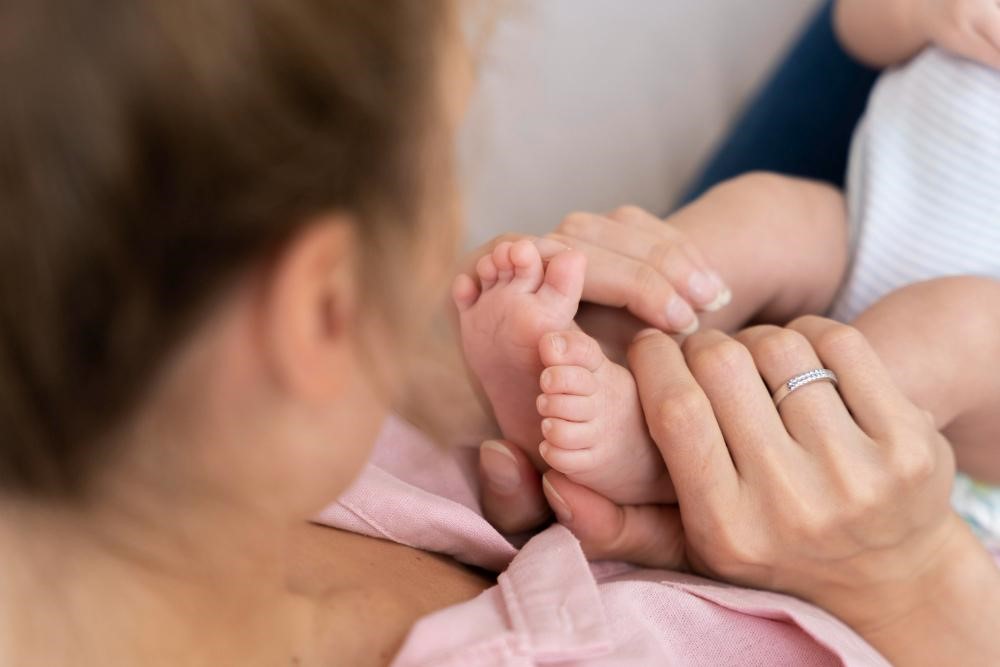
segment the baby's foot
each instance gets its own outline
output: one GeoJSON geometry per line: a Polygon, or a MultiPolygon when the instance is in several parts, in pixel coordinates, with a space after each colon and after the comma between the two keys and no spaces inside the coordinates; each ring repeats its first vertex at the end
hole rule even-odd
{"type": "Polygon", "coordinates": [[[647,431],[634,378],[627,369],[608,360],[595,340],[580,331],[567,331],[544,336],[538,349],[545,367],[540,379],[542,393],[537,400],[537,410],[543,416],[542,429],[545,440],[540,447],[541,456],[550,467],[563,473],[573,481],[590,488],[618,504],[669,502],[675,500],[674,491],[661,456],[647,431]]]}
{"type": "Polygon", "coordinates": [[[505,438],[522,447],[536,465],[542,467],[537,445],[542,440],[541,419],[535,407],[539,374],[544,369],[539,354],[539,343],[545,333],[573,328],[582,292],[586,258],[579,252],[568,250],[556,255],[544,266],[537,248],[529,241],[500,243],[491,253],[480,260],[476,268],[480,283],[479,288],[466,276],[461,276],[454,285],[453,295],[460,314],[462,339],[466,360],[481,383],[505,438]]]}

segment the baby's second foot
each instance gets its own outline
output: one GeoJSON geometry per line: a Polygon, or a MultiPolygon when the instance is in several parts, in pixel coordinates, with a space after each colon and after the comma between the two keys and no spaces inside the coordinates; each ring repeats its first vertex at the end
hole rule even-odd
{"type": "Polygon", "coordinates": [[[595,340],[578,330],[545,335],[539,346],[540,357],[546,367],[540,378],[542,393],[537,400],[537,408],[542,417],[542,431],[545,439],[540,446],[540,453],[545,462],[574,481],[590,488],[618,504],[638,504],[675,501],[675,495],[661,455],[648,434],[634,378],[627,369],[608,360],[595,340]]]}
{"type": "Polygon", "coordinates": [[[455,283],[453,294],[460,316],[462,342],[467,362],[481,383],[505,438],[523,448],[538,468],[543,466],[536,446],[541,441],[540,418],[535,408],[538,377],[543,368],[539,353],[539,342],[545,333],[572,328],[582,292],[585,269],[585,256],[575,251],[565,251],[555,256],[545,266],[535,245],[529,241],[503,242],[480,260],[476,267],[480,285],[476,286],[470,278],[462,275],[455,283]]]}

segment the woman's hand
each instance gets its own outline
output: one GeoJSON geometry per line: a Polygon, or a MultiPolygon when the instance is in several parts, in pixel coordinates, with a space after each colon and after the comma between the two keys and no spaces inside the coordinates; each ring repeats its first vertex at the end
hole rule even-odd
{"type": "Polygon", "coordinates": [[[619,508],[556,473],[547,473],[549,499],[558,516],[578,535],[591,558],[625,558],[657,566],[686,566],[699,573],[745,585],[787,592],[811,601],[839,616],[894,661],[941,664],[960,656],[995,658],[1000,647],[991,627],[1000,612],[1000,573],[951,509],[947,500],[955,467],[950,449],[928,418],[896,389],[874,351],[855,329],[824,319],[806,316],[785,328],[755,326],[734,338],[712,331],[689,337],[682,346],[656,331],[638,338],[629,355],[651,431],[666,460],[679,497],[679,510],[661,507],[619,508]],[[838,373],[839,387],[820,381],[794,391],[776,409],[770,393],[796,374],[825,367],[838,373]],[[936,653],[918,640],[938,622],[949,632],[933,634],[935,645],[959,653],[936,653]]]}
{"type": "MultiPolygon", "coordinates": [[[[500,236],[468,254],[459,272],[474,281],[476,262],[500,243],[532,238],[544,260],[571,247],[580,250],[588,258],[583,300],[606,308],[591,308],[577,318],[585,330],[606,343],[613,357],[617,347],[623,351],[636,332],[649,325],[671,332],[690,332],[698,326],[696,311],[713,312],[729,303],[731,292],[680,230],[636,207],[622,207],[607,215],[577,213],[567,216],[554,233],[542,238],[511,234],[500,236]]],[[[490,522],[505,533],[516,533],[532,529],[550,519],[551,512],[542,492],[539,474],[519,448],[504,441],[488,441],[480,449],[480,472],[484,513],[490,522]]]]}
{"type": "MultiPolygon", "coordinates": [[[[643,323],[672,333],[691,333],[699,326],[696,311],[713,312],[730,303],[731,292],[684,233],[672,225],[636,207],[626,206],[607,214],[574,213],[564,219],[554,233],[534,240],[544,260],[570,247],[579,250],[588,258],[583,300],[592,304],[626,310],[643,323]]],[[[500,242],[519,240],[525,236],[509,234],[495,239],[469,254],[460,272],[475,279],[475,263],[500,242]]]]}
{"type": "Polygon", "coordinates": [[[896,389],[875,353],[855,329],[822,318],[806,317],[784,329],[770,326],[750,328],[732,338],[713,331],[690,340],[682,350],[658,337],[639,342],[632,353],[639,386],[653,389],[642,398],[652,429],[684,491],[678,489],[689,554],[696,568],[727,580],[787,591],[808,599],[827,599],[839,592],[853,596],[860,581],[867,587],[902,576],[918,576],[955,529],[947,498],[955,469],[950,448],[928,418],[896,389]],[[795,374],[826,367],[839,374],[839,388],[825,381],[793,391],[776,409],[770,393],[795,374]],[[667,354],[690,370],[669,382],[657,378],[667,354]],[[701,502],[684,504],[684,498],[698,497],[701,502]]]}

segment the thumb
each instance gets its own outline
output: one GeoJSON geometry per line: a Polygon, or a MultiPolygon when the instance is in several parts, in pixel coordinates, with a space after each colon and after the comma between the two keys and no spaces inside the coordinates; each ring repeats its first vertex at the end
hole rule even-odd
{"type": "Polygon", "coordinates": [[[590,560],[621,560],[648,567],[667,569],[687,569],[684,535],[678,507],[674,505],[619,506],[594,491],[573,482],[559,472],[549,471],[543,477],[544,493],[560,522],[573,532],[580,542],[584,552],[590,560]]]}
{"type": "Polygon", "coordinates": [[[482,503],[485,518],[501,532],[508,534],[515,534],[533,529],[550,520],[551,513],[547,502],[542,493],[540,476],[528,457],[520,448],[506,441],[490,440],[483,443],[480,448],[479,472],[482,484],[482,503]]]}

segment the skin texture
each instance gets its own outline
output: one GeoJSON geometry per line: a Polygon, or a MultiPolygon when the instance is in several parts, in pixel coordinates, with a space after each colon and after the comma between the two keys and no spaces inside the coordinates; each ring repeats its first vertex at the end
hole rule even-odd
{"type": "Polygon", "coordinates": [[[549,331],[573,328],[584,279],[585,259],[578,251],[566,250],[555,255],[544,267],[536,245],[525,239],[514,244],[501,243],[477,263],[478,289],[469,291],[470,282],[463,275],[455,282],[454,297],[460,316],[463,346],[471,368],[480,381],[507,440],[526,444],[523,450],[539,466],[547,464],[622,504],[674,500],[663,463],[643,425],[634,381],[626,369],[605,359],[594,342],[587,357],[568,358],[560,354],[562,338],[543,336],[549,331]]]}
{"type": "MultiPolygon", "coordinates": [[[[953,462],[950,448],[934,427],[932,416],[913,405],[896,387],[870,345],[855,328],[808,316],[784,328],[755,326],[733,339],[716,331],[695,335],[681,347],[655,331],[641,337],[630,350],[649,424],[672,472],[679,499],[684,535],[679,535],[675,508],[634,512],[619,543],[679,558],[695,571],[796,594],[840,616],[896,665],[934,665],[954,660],[964,664],[989,664],[1000,652],[991,621],[1000,607],[1000,571],[947,504],[953,462]],[[829,366],[842,377],[838,394],[828,383],[804,389],[778,414],[758,378],[762,375],[772,389],[793,370],[829,366]],[[920,642],[914,628],[948,627],[931,642],[920,642]],[[664,549],[651,548],[654,538],[664,549]],[[753,526],[768,525],[763,534],[753,526]]],[[[552,480],[564,502],[580,489],[552,480]]],[[[569,525],[585,521],[589,513],[578,505],[569,525]]],[[[594,506],[602,501],[593,496],[574,499],[594,506]]]]}
{"type": "MultiPolygon", "coordinates": [[[[391,401],[398,399],[387,389],[406,385],[407,361],[391,330],[369,305],[362,303],[359,263],[367,254],[355,233],[361,223],[347,211],[315,215],[265,260],[246,268],[169,358],[133,413],[109,436],[114,453],[93,481],[93,493],[81,504],[4,497],[0,511],[0,664],[53,665],[385,665],[414,621],[428,611],[471,598],[490,583],[461,564],[307,523],[312,516],[349,486],[365,463],[391,401]],[[378,622],[358,613],[359,607],[378,615],[378,622]]],[[[443,67],[441,132],[455,133],[468,92],[469,64],[456,30],[443,67]]],[[[416,294],[435,294],[432,278],[451,262],[450,251],[429,243],[410,248],[416,294]]],[[[450,237],[458,225],[457,201],[429,201],[427,215],[450,237]]],[[[415,312],[434,310],[433,298],[413,303],[415,312]]],[[[440,186],[449,184],[450,174],[439,174],[440,186]]],[[[412,331],[420,331],[425,323],[411,321],[412,331]]]]}
{"type": "MultiPolygon", "coordinates": [[[[666,305],[676,298],[694,271],[703,270],[720,286],[711,303],[698,307],[699,325],[732,330],[754,316],[764,321],[785,322],[798,315],[825,309],[839,284],[846,259],[845,214],[841,195],[831,188],[807,181],[766,174],[751,174],[723,184],[665,222],[635,207],[623,207],[607,215],[570,214],[550,238],[534,241],[539,253],[551,262],[569,247],[587,258],[583,297],[602,305],[583,310],[576,320],[600,342],[575,355],[558,350],[544,333],[553,330],[535,324],[531,338],[539,348],[530,354],[531,364],[520,364],[521,392],[512,392],[506,375],[494,376],[483,360],[505,369],[517,366],[514,356],[497,347],[496,326],[476,326],[474,317],[509,322],[527,316],[526,310],[496,299],[469,306],[459,301],[467,358],[495,410],[503,433],[538,464],[540,451],[546,465],[620,503],[674,501],[673,489],[644,427],[634,382],[621,365],[629,339],[643,326],[640,316],[665,318],[666,305]],[[509,414],[501,412],[520,396],[519,436],[510,436],[509,414]],[[539,413],[550,430],[544,434],[539,429],[539,413]],[[804,234],[802,220],[812,221],[804,234]],[[636,317],[622,316],[625,307],[636,317]],[[539,385],[543,393],[535,400],[539,385]]],[[[501,484],[489,484],[483,500],[498,525],[522,529],[529,518],[544,516],[543,506],[511,493],[512,481],[527,475],[515,458],[495,456],[496,449],[485,457],[501,484]]],[[[482,272],[471,268],[455,282],[458,295],[474,302],[473,278],[482,272]]],[[[500,239],[480,257],[493,259],[497,250],[511,247],[509,241],[500,239]]],[[[494,272],[488,272],[486,296],[496,293],[494,272]]],[[[578,331],[564,331],[580,340],[578,331]]]]}
{"type": "Polygon", "coordinates": [[[406,548],[307,524],[307,520],[351,483],[366,461],[390,400],[374,379],[393,383],[402,364],[394,360],[387,332],[377,323],[357,316],[356,241],[348,220],[333,217],[320,220],[291,242],[275,263],[246,277],[175,358],[133,421],[123,426],[121,454],[94,487],[99,490],[87,504],[67,506],[5,499],[0,535],[6,545],[0,563],[6,573],[0,619],[11,639],[0,644],[3,664],[158,665],[386,664],[415,620],[430,611],[474,596],[491,583],[460,565],[406,548]],[[369,356],[360,352],[359,338],[383,352],[373,373],[369,356]],[[359,606],[380,617],[378,623],[357,612],[359,606]]]}
{"type": "MultiPolygon", "coordinates": [[[[2,664],[163,665],[385,664],[414,620],[429,611],[470,598],[490,583],[458,565],[395,545],[307,525],[306,519],[349,485],[363,465],[392,397],[383,388],[405,384],[389,330],[359,313],[357,221],[342,212],[321,216],[278,251],[270,264],[254,268],[236,282],[144,395],[141,407],[115,434],[118,455],[95,483],[96,492],[86,505],[62,507],[6,498],[0,524],[4,595],[0,597],[0,622],[10,633],[0,647],[2,664]]],[[[651,266],[642,285],[615,277],[613,264],[592,263],[587,279],[595,301],[664,317],[664,307],[669,267],[651,266]]],[[[779,290],[764,308],[777,314],[808,305],[779,290]]],[[[632,545],[621,539],[616,545],[635,560],[653,556],[636,531],[632,545]]],[[[658,540],[673,535],[678,553],[691,554],[669,524],[655,524],[658,540]]],[[[722,576],[749,578],[725,568],[724,549],[718,562],[703,560],[722,576]]],[[[568,480],[553,479],[550,488],[573,500],[568,480]]],[[[753,203],[765,212],[778,205],[762,199],[753,203]]],[[[578,511],[571,525],[579,529],[585,514],[578,511]]],[[[728,267],[724,255],[705,260],[728,267]]],[[[723,229],[707,225],[704,233],[721,234],[723,229]]],[[[947,611],[961,611],[961,599],[947,611]]],[[[656,394],[655,383],[643,393],[656,394]]]]}
{"type": "Polygon", "coordinates": [[[886,67],[904,62],[929,45],[933,44],[991,67],[1000,68],[1000,5],[994,0],[883,0],[876,2],[865,0],[839,0],[835,9],[835,28],[842,43],[855,57],[875,67],[886,67]]]}
{"type": "MultiPolygon", "coordinates": [[[[958,456],[970,471],[989,480],[998,467],[983,445],[997,429],[993,408],[1000,399],[1000,384],[989,370],[1000,353],[996,336],[1000,291],[995,281],[975,278],[949,278],[910,286],[890,295],[859,317],[856,330],[809,319],[785,329],[751,329],[732,340],[713,330],[690,337],[667,364],[633,350],[630,365],[635,371],[650,428],[676,478],[669,451],[700,485],[677,490],[681,509],[653,505],[621,506],[554,471],[546,472],[543,492],[559,520],[576,532],[590,557],[624,559],[652,566],[685,567],[725,579],[793,592],[838,614],[899,664],[937,664],[948,656],[967,656],[968,663],[986,662],[1000,650],[978,610],[997,604],[997,570],[981,547],[948,508],[947,495],[954,455],[937,432],[941,428],[956,441],[958,456]],[[763,467],[772,472],[740,483],[744,490],[757,485],[776,494],[767,497],[719,498],[719,508],[751,507],[740,522],[721,510],[714,519],[691,517],[683,508],[704,506],[704,497],[725,486],[720,480],[703,481],[706,465],[678,446],[678,440],[709,441],[717,416],[730,449],[724,458],[740,472],[763,467]],[[855,424],[828,384],[809,388],[810,395],[831,405],[798,401],[783,405],[781,418],[760,419],[774,410],[768,395],[744,398],[760,391],[758,369],[773,386],[798,371],[827,364],[867,390],[875,409],[847,399],[855,424]],[[858,535],[857,521],[873,521],[875,516],[890,517],[865,528],[875,540],[886,538],[899,548],[869,543],[843,548],[860,553],[861,564],[833,553],[835,540],[858,535]],[[928,628],[944,622],[951,632],[940,654],[915,641],[909,621],[928,628]],[[693,406],[684,397],[651,395],[686,373],[707,400],[693,406]],[[784,525],[789,544],[773,544],[754,532],[735,534],[731,528],[784,525]],[[826,453],[843,449],[852,439],[861,442],[861,460],[831,460],[826,453]],[[809,557],[790,545],[807,545],[817,539],[816,551],[835,560],[809,569],[809,557]],[[797,516],[791,511],[814,491],[812,506],[822,513],[836,506],[841,511],[822,516],[797,516]],[[783,457],[759,459],[775,438],[794,440],[783,457]],[[824,442],[806,449],[822,454],[819,468],[799,458],[803,440],[824,442]],[[879,580],[885,572],[910,571],[906,584],[879,580]],[[865,471],[872,447],[890,457],[865,471]],[[842,581],[825,580],[819,571],[851,573],[842,581]],[[914,458],[909,443],[926,442],[924,458],[914,458]],[[684,436],[673,431],[692,420],[701,426],[684,436]],[[849,581],[863,581],[878,593],[878,600],[849,581]],[[945,598],[947,606],[938,605],[928,591],[945,598]],[[882,393],[894,396],[893,401],[879,400],[882,393]],[[831,484],[829,474],[845,476],[831,484]],[[906,538],[892,531],[911,531],[906,538]]],[[[759,298],[772,309],[810,297],[787,292],[759,298]]],[[[568,355],[586,356],[585,339],[570,333],[568,355]]],[[[536,517],[540,512],[526,502],[507,513],[506,521],[517,525],[514,509],[536,517]]],[[[622,248],[622,229],[614,229],[606,246],[622,248]]],[[[677,344],[659,334],[661,349],[677,344]]],[[[589,237],[599,245],[600,231],[589,237]]],[[[487,500],[497,492],[487,488],[487,500]]]]}
{"type": "Polygon", "coordinates": [[[473,284],[464,275],[457,280],[453,292],[461,323],[463,348],[470,367],[481,380],[504,436],[510,441],[524,443],[526,452],[540,465],[537,448],[528,446],[539,442],[542,436],[540,419],[534,405],[538,377],[543,367],[537,351],[538,341],[545,332],[572,327],[583,285],[583,255],[569,250],[558,254],[543,267],[538,251],[530,241],[521,241],[514,244],[501,243],[477,263],[478,286],[473,292],[473,284]]]}

